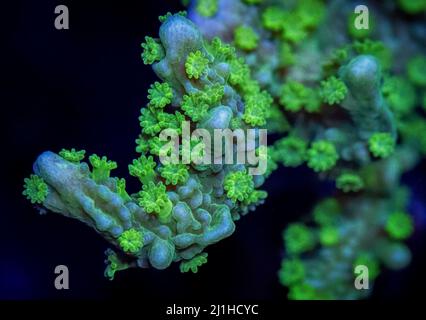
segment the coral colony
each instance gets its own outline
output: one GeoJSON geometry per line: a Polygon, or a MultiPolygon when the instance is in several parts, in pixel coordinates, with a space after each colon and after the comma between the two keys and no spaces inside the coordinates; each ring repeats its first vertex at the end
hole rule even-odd
{"type": "MultiPolygon", "coordinates": [[[[234,48],[217,38],[207,42],[195,25],[181,14],[161,16],[160,39],[146,37],[142,54],[143,62],[152,65],[161,82],[155,82],[148,91],[148,105],[141,109],[140,123],[141,129],[136,149],[140,156],[129,165],[129,174],[141,182],[141,191],[130,195],[126,189],[126,179],[109,176],[110,172],[118,166],[115,162],[96,155],[89,156],[90,167],[84,161],[85,151],[63,150],[56,154],[48,151],[40,155],[34,165],[35,174],[26,180],[26,194],[33,203],[39,203],[49,210],[78,219],[92,227],[110,242],[117,250],[107,250],[109,264],[105,272],[107,277],[113,278],[116,271],[132,267],[153,267],[161,270],[169,267],[174,261],[179,262],[182,272],[197,272],[199,266],[207,262],[206,247],[231,235],[235,229],[235,221],[264,201],[267,195],[265,191],[259,190],[265,179],[264,175],[251,175],[250,171],[254,166],[249,163],[206,159],[206,155],[217,156],[217,149],[223,144],[208,144],[202,137],[215,130],[231,129],[250,133],[265,123],[272,98],[266,91],[262,91],[257,82],[250,77],[249,69],[242,59],[237,56],[234,48]],[[188,122],[195,131],[190,135],[180,131],[189,131],[188,122]],[[183,141],[177,144],[176,133],[181,134],[183,141]],[[179,161],[179,155],[190,160],[179,161]]],[[[252,158],[262,158],[266,161],[265,145],[256,147],[254,143],[247,143],[255,154],[252,158]]],[[[233,158],[233,154],[223,152],[223,157],[233,158]]],[[[242,154],[241,150],[235,150],[235,155],[242,154]]]]}
{"type": "Polygon", "coordinates": [[[159,78],[148,91],[148,103],[141,111],[140,121],[141,129],[136,148],[140,156],[129,165],[129,174],[141,182],[140,192],[129,194],[126,190],[126,179],[109,176],[118,165],[104,156],[90,155],[89,163],[83,162],[85,151],[69,150],[41,153],[34,165],[34,174],[25,180],[25,195],[33,203],[68,217],[76,218],[92,227],[113,245],[114,250],[108,249],[105,275],[112,279],[116,271],[132,267],[164,269],[178,261],[182,272],[194,271],[207,262],[206,247],[231,235],[235,229],[235,221],[267,200],[267,193],[259,188],[279,165],[290,167],[306,166],[318,174],[318,179],[335,181],[335,192],[315,205],[311,215],[288,225],[283,234],[285,253],[278,275],[279,281],[289,288],[289,299],[364,299],[372,290],[357,290],[354,285],[354,268],[360,265],[367,266],[371,286],[383,268],[398,270],[410,264],[411,252],[404,242],[414,231],[416,225],[407,209],[411,190],[400,183],[401,175],[414,167],[426,153],[426,55],[426,0],[407,0],[375,2],[366,1],[368,28],[357,28],[356,2],[339,0],[200,0],[186,3],[189,11],[161,16],[159,38],[144,37],[142,61],[151,66],[159,78]],[[266,147],[265,129],[281,138],[266,147]],[[222,130],[222,136],[216,136],[216,130],[222,130]]]}

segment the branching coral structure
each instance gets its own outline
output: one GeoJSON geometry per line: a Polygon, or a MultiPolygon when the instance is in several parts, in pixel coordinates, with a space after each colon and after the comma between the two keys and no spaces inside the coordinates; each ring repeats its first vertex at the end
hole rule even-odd
{"type": "MultiPolygon", "coordinates": [[[[188,123],[188,130],[204,129],[212,133],[216,129],[258,130],[265,123],[271,99],[251,77],[249,69],[242,59],[238,58],[233,47],[216,38],[210,41],[205,40],[195,25],[185,17],[185,13],[169,14],[159,18],[162,23],[158,38],[145,37],[142,56],[145,65],[149,63],[162,81],[154,83],[148,91],[148,105],[141,109],[140,123],[141,130],[136,149],[141,155],[129,165],[129,173],[141,182],[141,191],[128,194],[125,179],[111,176],[111,171],[117,167],[117,163],[96,155],[89,156],[90,165],[83,161],[85,151],[63,150],[58,154],[49,151],[41,154],[34,164],[34,175],[27,179],[24,194],[34,203],[38,203],[48,210],[82,221],[99,233],[115,247],[114,251],[108,248],[106,276],[112,279],[116,271],[132,267],[165,269],[175,262],[181,262],[181,272],[197,272],[199,266],[207,262],[207,254],[203,252],[206,247],[230,236],[235,230],[235,221],[264,201],[267,193],[258,189],[264,183],[264,175],[250,175],[251,164],[234,161],[237,151],[235,147],[230,162],[215,161],[199,163],[191,158],[187,162],[161,161],[161,156],[171,155],[174,150],[179,157],[185,155],[184,144],[188,143],[190,153],[213,157],[216,146],[209,145],[200,137],[194,137],[178,145],[160,137],[164,130],[173,129],[180,134],[185,129],[184,123],[188,123]]],[[[251,145],[252,151],[259,153],[256,145],[251,145]]],[[[223,151],[218,158],[227,156],[223,151]]]]}
{"type": "Polygon", "coordinates": [[[354,288],[355,268],[360,265],[367,267],[371,288],[383,268],[397,270],[409,265],[412,253],[404,241],[416,231],[416,223],[409,211],[410,189],[401,184],[401,176],[412,169],[426,154],[424,109],[426,105],[426,30],[424,1],[387,1],[383,3],[368,1],[370,27],[362,30],[354,27],[356,1],[326,0],[195,0],[187,4],[189,13],[167,14],[161,17],[159,38],[147,36],[141,45],[143,62],[151,66],[159,78],[148,90],[148,101],[139,118],[141,132],[136,142],[136,152],[141,155],[129,165],[129,174],[141,182],[139,192],[127,193],[125,179],[111,176],[110,172],[117,167],[117,163],[96,155],[89,156],[90,165],[84,161],[85,151],[67,150],[41,153],[34,165],[34,174],[25,180],[25,195],[33,204],[86,223],[112,244],[115,249],[108,249],[105,275],[112,279],[116,271],[133,267],[165,269],[175,262],[180,262],[180,270],[196,272],[207,260],[206,247],[230,236],[235,231],[235,221],[265,201],[268,193],[259,189],[270,174],[280,165],[290,168],[305,166],[321,179],[335,184],[333,192],[314,206],[310,215],[287,226],[283,232],[284,251],[281,267],[277,266],[278,280],[289,289],[289,299],[358,299],[367,297],[372,291],[354,288]],[[255,164],[238,161],[238,144],[230,160],[219,147],[219,156],[210,163],[195,161],[192,156],[212,158],[218,148],[201,135],[171,143],[163,139],[168,129],[182,135],[189,130],[253,130],[257,138],[264,127],[277,138],[273,145],[247,144],[248,151],[267,161],[266,172],[255,175],[250,174],[255,164]],[[164,155],[174,160],[163,162],[164,155]]]}
{"type": "Polygon", "coordinates": [[[294,222],[283,231],[285,250],[279,276],[280,282],[289,288],[289,299],[356,299],[368,297],[372,290],[357,290],[354,286],[356,265],[367,265],[371,287],[383,267],[397,270],[410,264],[411,253],[403,241],[411,235],[415,227],[412,216],[407,212],[410,196],[409,189],[400,184],[402,174],[412,169],[425,154],[425,140],[422,133],[426,124],[420,105],[424,101],[425,21],[426,6],[424,1],[404,1],[364,2],[369,10],[369,25],[367,29],[359,29],[354,26],[356,2],[339,0],[273,1],[217,0],[216,13],[208,16],[194,6],[189,8],[189,17],[196,23],[207,38],[220,37],[225,41],[235,44],[239,54],[245,58],[255,79],[273,98],[271,115],[267,122],[268,132],[284,135],[270,149],[272,168],[279,164],[288,167],[307,166],[318,174],[319,179],[335,181],[335,192],[315,206],[310,216],[303,218],[304,223],[294,222]],[[241,27],[257,35],[255,46],[238,46],[241,27]],[[408,15],[413,19],[399,18],[408,15]]]}

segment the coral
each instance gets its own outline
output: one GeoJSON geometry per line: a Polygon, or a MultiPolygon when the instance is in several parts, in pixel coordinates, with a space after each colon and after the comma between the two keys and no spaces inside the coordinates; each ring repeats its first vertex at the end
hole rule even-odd
{"type": "Polygon", "coordinates": [[[283,234],[284,240],[286,244],[286,247],[290,255],[295,254],[299,254],[307,251],[312,249],[315,245],[315,238],[313,232],[309,228],[302,224],[295,223],[287,227],[283,234]]]}
{"type": "Polygon", "coordinates": [[[110,249],[105,250],[105,254],[108,258],[104,261],[107,265],[104,274],[109,280],[113,280],[116,272],[119,271],[129,268],[129,264],[125,262],[120,260],[120,259],[114,251],[110,249]]]}
{"type": "Polygon", "coordinates": [[[377,277],[380,273],[380,265],[379,261],[373,254],[366,252],[360,252],[354,262],[353,266],[355,267],[359,265],[362,265],[367,267],[369,271],[369,278],[373,280],[377,278],[377,277]]]}
{"type": "Polygon", "coordinates": [[[166,178],[166,182],[167,186],[168,184],[177,185],[178,183],[183,184],[188,180],[189,176],[188,169],[186,165],[182,164],[168,164],[166,165],[165,165],[159,169],[160,174],[165,180],[166,178]]]}
{"type": "Polygon", "coordinates": [[[202,52],[198,50],[194,52],[191,52],[188,56],[186,60],[185,67],[186,72],[189,78],[193,78],[197,79],[201,76],[207,71],[209,60],[203,56],[202,52]]]}
{"type": "Polygon", "coordinates": [[[101,158],[95,154],[94,154],[89,157],[89,160],[91,164],[93,169],[91,173],[91,178],[97,183],[101,183],[106,181],[109,179],[111,170],[116,169],[117,167],[117,163],[113,161],[109,160],[104,156],[101,158]]]}
{"type": "Polygon", "coordinates": [[[228,197],[234,202],[247,200],[254,190],[254,183],[252,177],[245,172],[241,171],[233,172],[228,174],[225,178],[224,183],[224,188],[228,197]]]}
{"type": "Polygon", "coordinates": [[[331,246],[336,245],[339,243],[340,237],[340,232],[338,228],[334,226],[325,226],[320,229],[319,238],[320,243],[324,246],[331,246]]]}
{"type": "Polygon", "coordinates": [[[286,110],[294,112],[299,111],[306,103],[307,98],[308,94],[308,89],[301,83],[294,81],[289,81],[282,86],[281,91],[280,103],[286,110]]]}
{"type": "Polygon", "coordinates": [[[305,39],[307,36],[306,26],[300,18],[296,15],[290,12],[286,12],[281,26],[282,30],[282,37],[283,39],[292,43],[298,43],[305,39]]]}
{"type": "Polygon", "coordinates": [[[246,108],[242,118],[247,125],[256,126],[262,126],[266,124],[266,120],[270,115],[270,110],[269,110],[273,100],[269,94],[265,91],[260,92],[250,93],[246,95],[246,108]]]}
{"type": "MultiPolygon", "coordinates": [[[[306,275],[298,281],[287,284],[292,292],[293,288],[302,285],[311,286],[315,295],[310,299],[321,299],[326,296],[332,299],[351,299],[363,297],[363,292],[346,283],[353,275],[354,266],[361,265],[366,265],[369,269],[370,280],[375,279],[379,274],[380,265],[384,265],[394,269],[404,268],[410,260],[410,255],[406,253],[406,248],[400,244],[396,245],[393,240],[383,235],[383,230],[387,230],[389,222],[394,214],[388,214],[393,205],[384,198],[380,199],[358,197],[352,199],[340,200],[341,211],[335,216],[336,220],[331,220],[323,226],[318,227],[319,238],[322,248],[314,251],[312,246],[307,250],[295,253],[294,246],[285,242],[288,255],[284,260],[283,264],[287,261],[299,260],[306,275]],[[339,263],[339,268],[332,267],[334,274],[330,274],[328,268],[329,262],[339,263]],[[377,241],[375,247],[369,248],[368,239],[377,241]]],[[[404,223],[396,233],[409,235],[412,230],[409,223],[404,223]]],[[[306,299],[298,296],[293,296],[289,292],[289,298],[300,299],[306,299]]],[[[311,235],[315,232],[316,228],[310,230],[311,235]]],[[[298,228],[308,228],[302,225],[298,228]]]]}
{"type": "Polygon", "coordinates": [[[93,155],[89,157],[93,170],[83,161],[84,151],[62,150],[59,156],[51,152],[41,153],[34,165],[35,174],[25,181],[25,195],[33,202],[53,211],[82,221],[100,233],[118,251],[107,250],[106,276],[111,279],[117,271],[133,267],[165,269],[175,262],[180,262],[180,270],[196,272],[207,260],[206,247],[231,235],[235,229],[235,221],[265,201],[268,193],[258,189],[279,164],[290,168],[305,165],[319,175],[318,180],[336,182],[332,194],[320,199],[303,222],[293,222],[283,231],[284,255],[278,275],[279,282],[289,287],[289,299],[365,299],[372,291],[356,290],[353,285],[354,268],[359,265],[368,266],[371,281],[375,280],[383,269],[399,270],[410,264],[411,252],[403,241],[413,234],[416,226],[408,210],[409,192],[400,183],[401,175],[413,168],[426,153],[426,119],[418,106],[426,107],[424,37],[424,25],[416,18],[426,10],[425,0],[399,0],[390,5],[369,1],[371,29],[359,30],[354,27],[353,1],[328,1],[314,0],[281,2],[270,0],[197,0],[189,7],[188,20],[185,12],[161,16],[159,38],[145,37],[142,56],[144,64],[150,64],[161,81],[154,83],[148,91],[148,105],[142,108],[139,119],[141,131],[136,141],[136,151],[142,155],[129,166],[130,175],[140,180],[141,190],[130,194],[126,191],[126,180],[110,176],[110,171],[118,167],[115,162],[93,155]],[[184,144],[178,147],[159,138],[161,130],[172,129],[181,135],[185,130],[181,123],[191,121],[190,129],[204,129],[211,133],[216,129],[266,129],[278,137],[271,148],[253,146],[251,151],[267,160],[268,166],[264,175],[249,175],[250,166],[242,163],[206,164],[194,161],[191,154],[183,163],[162,163],[160,158],[176,149],[183,159],[187,148],[200,158],[212,155],[218,146],[209,146],[202,136],[180,141],[184,144]],[[399,9],[408,13],[413,22],[398,18],[399,9]],[[337,36],[335,27],[342,28],[337,36]]]}
{"type": "Polygon", "coordinates": [[[282,262],[281,268],[279,272],[279,276],[280,282],[284,285],[291,285],[291,284],[299,282],[303,280],[305,276],[305,268],[303,264],[300,260],[294,259],[292,260],[287,260],[282,262]]]}
{"type": "Polygon", "coordinates": [[[395,142],[393,138],[389,133],[385,133],[379,132],[380,133],[375,133],[370,137],[368,142],[369,144],[369,148],[372,154],[377,157],[384,158],[388,157],[394,152],[395,146],[395,142]]]}
{"type": "Polygon", "coordinates": [[[382,41],[375,41],[368,39],[361,41],[356,41],[353,46],[354,50],[361,55],[370,55],[375,57],[379,61],[382,68],[385,69],[389,69],[392,64],[392,54],[388,47],[384,45],[382,41]]]}
{"type": "Polygon", "coordinates": [[[283,25],[283,21],[285,18],[285,11],[280,8],[281,7],[274,6],[270,6],[265,9],[262,14],[262,22],[264,27],[269,30],[274,31],[278,31],[282,29],[283,25]]]}
{"type": "MultiPolygon", "coordinates": [[[[399,184],[401,174],[411,169],[426,152],[426,140],[421,133],[426,129],[426,121],[417,108],[424,100],[424,36],[419,36],[424,28],[419,15],[424,10],[423,0],[413,1],[400,0],[384,5],[368,1],[370,29],[358,30],[354,27],[356,1],[321,1],[317,0],[280,2],[265,0],[254,5],[238,0],[219,0],[216,16],[203,19],[190,10],[189,15],[208,38],[220,37],[223,41],[231,43],[236,29],[242,25],[249,27],[260,37],[256,47],[251,50],[239,49],[238,54],[245,57],[251,73],[263,89],[271,95],[274,105],[279,105],[285,121],[277,125],[278,114],[275,109],[265,121],[269,132],[281,134],[271,149],[270,164],[274,169],[278,163],[290,168],[305,164],[316,171],[320,180],[335,181],[336,189],[333,196],[325,198],[315,205],[310,216],[303,218],[310,226],[296,222],[288,226],[284,234],[285,257],[278,274],[280,282],[289,288],[289,299],[357,299],[367,297],[370,292],[353,290],[354,267],[360,264],[367,266],[373,281],[385,267],[395,270],[405,267],[410,261],[410,251],[395,234],[411,234],[415,226],[408,215],[392,217],[395,212],[406,212],[409,199],[399,184]],[[411,23],[398,17],[400,9],[410,14],[415,22],[411,23]],[[401,228],[391,227],[401,222],[401,228]]],[[[237,65],[236,79],[242,78],[247,71],[237,65]]]]}
{"type": "Polygon", "coordinates": [[[44,182],[42,178],[37,175],[32,175],[28,178],[24,178],[24,183],[25,181],[23,195],[34,204],[36,203],[41,204],[46,199],[48,192],[48,187],[46,183],[44,182]]]}
{"type": "Polygon", "coordinates": [[[180,267],[181,272],[185,273],[186,272],[190,271],[194,273],[198,273],[198,268],[207,262],[208,253],[202,253],[188,261],[185,261],[181,262],[180,267]]]}
{"type": "Polygon", "coordinates": [[[281,163],[285,166],[291,167],[295,167],[300,165],[306,160],[307,152],[307,143],[303,139],[293,136],[290,136],[283,138],[275,143],[276,150],[273,154],[276,161],[281,163]]]}
{"type": "MultiPolygon", "coordinates": [[[[82,221],[101,235],[116,249],[107,251],[105,276],[112,279],[118,271],[134,267],[164,269],[178,261],[182,272],[197,272],[198,268],[207,261],[206,247],[230,236],[235,230],[235,221],[264,202],[267,193],[258,189],[264,183],[264,175],[250,175],[253,165],[225,161],[226,152],[215,154],[215,145],[206,143],[204,136],[195,136],[195,130],[190,138],[178,139],[181,144],[177,145],[170,138],[174,135],[184,135],[186,130],[197,129],[213,133],[215,129],[241,129],[261,129],[260,124],[265,124],[273,100],[251,76],[249,69],[242,58],[238,57],[234,48],[217,39],[211,41],[204,39],[197,27],[181,13],[161,16],[160,38],[145,37],[142,57],[145,64],[150,64],[161,81],[155,82],[148,91],[148,104],[142,108],[139,119],[141,131],[136,141],[136,151],[141,155],[128,166],[130,175],[140,181],[140,189],[129,193],[126,189],[126,179],[111,176],[111,171],[117,167],[118,163],[96,155],[90,155],[89,159],[92,169],[83,161],[84,151],[62,150],[59,155],[49,151],[42,153],[34,164],[35,175],[25,180],[25,195],[34,203],[38,203],[48,210],[82,221]],[[172,136],[163,137],[171,132],[172,136]]],[[[266,149],[255,145],[255,152],[266,160],[266,149]]],[[[238,152],[234,147],[231,160],[238,152]]]]}
{"type": "Polygon", "coordinates": [[[216,14],[216,13],[218,9],[218,5],[217,0],[197,0],[196,9],[199,14],[206,17],[210,17],[216,14]]]}
{"type": "Polygon", "coordinates": [[[149,156],[147,157],[143,155],[137,159],[133,160],[132,164],[128,166],[129,172],[130,175],[139,178],[140,182],[143,184],[147,184],[151,181],[156,177],[156,173],[155,170],[156,164],[153,158],[153,156],[149,156]]]}
{"type": "Polygon", "coordinates": [[[336,104],[342,102],[346,95],[348,90],[344,82],[337,78],[333,76],[321,82],[320,95],[324,102],[331,105],[336,104]]]}
{"type": "Polygon", "coordinates": [[[384,97],[389,105],[390,109],[394,112],[396,116],[404,116],[408,115],[412,112],[416,105],[416,92],[414,87],[409,81],[404,78],[400,77],[386,77],[384,81],[382,88],[382,92],[384,97]]]}
{"type": "Polygon", "coordinates": [[[145,39],[145,43],[142,43],[141,46],[143,49],[141,56],[143,60],[144,64],[152,64],[157,61],[160,61],[164,56],[164,50],[160,43],[156,40],[146,35],[145,39]]]}
{"type": "Polygon", "coordinates": [[[336,180],[336,187],[344,192],[355,192],[359,191],[364,187],[364,183],[362,179],[359,175],[351,173],[342,173],[336,180]]]}
{"type": "Polygon", "coordinates": [[[387,221],[385,227],[386,232],[393,238],[398,240],[402,240],[408,238],[412,234],[413,230],[413,222],[411,217],[407,213],[399,212],[394,212],[388,216],[387,221]]]}
{"type": "Polygon", "coordinates": [[[63,149],[59,152],[59,155],[66,160],[72,162],[79,162],[84,159],[85,155],[85,150],[76,151],[73,147],[71,150],[63,149]]]}
{"type": "Polygon", "coordinates": [[[331,142],[323,140],[319,140],[314,142],[307,152],[307,165],[315,171],[319,172],[320,171],[325,171],[330,169],[335,166],[339,156],[334,146],[331,142]]]}
{"type": "Polygon", "coordinates": [[[155,108],[163,108],[172,101],[173,95],[172,89],[168,83],[163,83],[155,82],[148,91],[149,106],[155,108]]]}
{"type": "Polygon", "coordinates": [[[290,299],[297,300],[313,300],[317,298],[318,298],[315,292],[315,290],[312,286],[305,284],[300,284],[298,283],[290,287],[290,290],[288,295],[290,299]]]}
{"type": "Polygon", "coordinates": [[[166,188],[161,181],[156,184],[152,181],[147,182],[149,183],[143,185],[142,190],[138,194],[138,204],[148,213],[153,213],[157,214],[159,221],[164,223],[169,222],[171,215],[172,208],[172,204],[166,192],[166,188]]]}
{"type": "Polygon", "coordinates": [[[245,26],[239,26],[239,27],[235,29],[235,35],[234,33],[235,41],[235,45],[239,48],[245,50],[252,50],[256,48],[258,44],[259,37],[258,36],[252,28],[245,26]]]}
{"type": "Polygon", "coordinates": [[[423,87],[426,87],[426,56],[421,55],[423,56],[417,56],[412,58],[408,63],[407,68],[407,72],[409,80],[415,85],[423,87]]]}
{"type": "Polygon", "coordinates": [[[410,14],[417,14],[423,12],[421,11],[426,11],[426,1],[424,0],[397,0],[398,4],[401,8],[401,9],[410,14]]]}
{"type": "Polygon", "coordinates": [[[143,246],[143,234],[135,229],[132,228],[123,232],[119,237],[118,242],[123,251],[126,252],[132,253],[134,254],[141,250],[143,246]]]}
{"type": "Polygon", "coordinates": [[[341,209],[339,202],[334,198],[329,198],[323,200],[316,205],[313,211],[313,220],[318,224],[322,226],[333,225],[338,219],[341,209]]]}

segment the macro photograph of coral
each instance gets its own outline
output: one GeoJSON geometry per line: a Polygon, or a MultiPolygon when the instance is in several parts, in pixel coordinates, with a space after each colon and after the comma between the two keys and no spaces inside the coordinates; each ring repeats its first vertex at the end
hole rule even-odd
{"type": "Polygon", "coordinates": [[[394,301],[415,299],[426,282],[426,43],[426,0],[251,0],[49,1],[15,1],[5,7],[1,90],[3,153],[2,157],[0,291],[0,300],[137,299],[147,304],[165,303],[159,315],[202,317],[196,303],[217,304],[205,312],[218,317],[233,315],[259,315],[262,303],[281,304],[290,300],[343,300],[394,301]]]}

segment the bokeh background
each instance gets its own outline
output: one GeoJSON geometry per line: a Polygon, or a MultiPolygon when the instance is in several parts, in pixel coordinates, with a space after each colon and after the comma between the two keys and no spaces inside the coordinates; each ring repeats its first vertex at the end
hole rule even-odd
{"type": "MultiPolygon", "coordinates": [[[[1,14],[0,75],[1,153],[0,228],[0,299],[24,299],[133,298],[157,301],[234,301],[249,300],[281,302],[286,299],[287,290],[278,283],[277,273],[283,254],[282,231],[286,225],[307,215],[317,200],[331,192],[333,186],[317,180],[316,175],[304,167],[290,170],[281,168],[270,177],[264,187],[270,194],[265,204],[239,221],[234,236],[208,248],[209,262],[196,274],[181,274],[176,263],[164,271],[135,269],[118,273],[112,282],[103,277],[105,253],[109,243],[82,223],[51,213],[41,216],[22,195],[23,179],[31,173],[32,164],[38,154],[45,150],[58,151],[63,148],[76,148],[103,155],[118,162],[119,168],[112,173],[117,176],[128,176],[127,165],[136,156],[134,142],[140,130],[138,120],[139,110],[147,101],[147,89],[156,78],[150,67],[142,64],[140,44],[145,35],[157,36],[159,26],[158,15],[183,10],[178,0],[134,1],[28,1],[2,3],[1,14]],[[62,3],[70,9],[70,30],[55,30],[54,25],[54,8],[62,3]],[[56,290],[54,286],[54,267],[61,264],[68,266],[70,273],[70,290],[56,290]]],[[[413,172],[404,176],[403,182],[414,189],[410,208],[416,219],[418,229],[408,243],[413,252],[413,261],[409,267],[400,272],[384,271],[375,283],[372,299],[414,299],[420,297],[418,292],[426,282],[426,163],[422,162],[413,172]]],[[[128,180],[130,191],[137,191],[138,181],[128,180]]]]}

